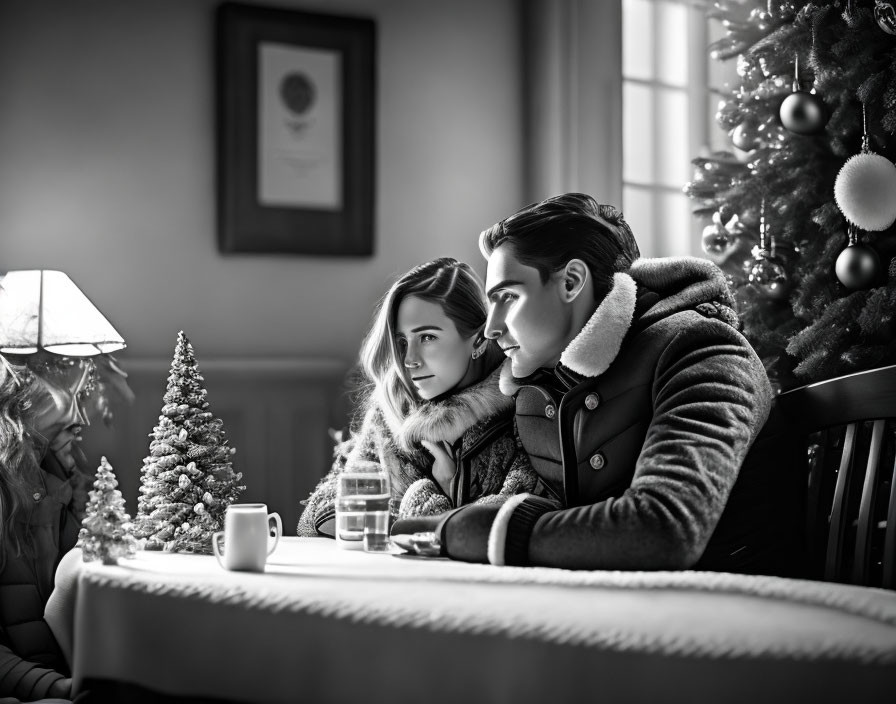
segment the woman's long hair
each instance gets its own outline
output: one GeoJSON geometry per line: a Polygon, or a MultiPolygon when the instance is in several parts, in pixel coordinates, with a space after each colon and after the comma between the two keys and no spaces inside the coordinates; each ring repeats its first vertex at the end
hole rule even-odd
{"type": "Polygon", "coordinates": [[[24,417],[32,402],[32,375],[24,364],[13,362],[11,357],[3,357],[0,361],[0,573],[5,567],[9,550],[17,556],[22,552],[27,536],[20,535],[17,518],[29,500],[29,479],[38,465],[40,448],[36,447],[34,438],[27,432],[24,417]]]}
{"type": "Polygon", "coordinates": [[[362,344],[360,355],[360,363],[373,388],[370,392],[372,400],[380,407],[391,427],[398,426],[412,410],[422,403],[407,380],[403,367],[403,359],[396,340],[397,311],[402,301],[409,296],[415,296],[425,301],[440,305],[444,313],[455,325],[462,338],[466,339],[480,334],[486,321],[488,309],[482,281],[468,264],[446,257],[422,264],[410,270],[395,282],[380,301],[371,327],[362,344]]]}

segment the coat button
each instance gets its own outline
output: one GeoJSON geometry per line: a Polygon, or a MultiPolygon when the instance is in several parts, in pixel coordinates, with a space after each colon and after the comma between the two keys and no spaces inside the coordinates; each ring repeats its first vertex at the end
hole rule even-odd
{"type": "Polygon", "coordinates": [[[602,469],[605,465],[605,459],[603,455],[599,452],[593,455],[590,459],[590,465],[594,470],[598,470],[602,469]]]}
{"type": "Polygon", "coordinates": [[[599,404],[599,395],[596,393],[591,393],[586,396],[585,401],[585,405],[588,410],[594,410],[599,404]]]}
{"type": "Polygon", "coordinates": [[[550,404],[545,407],[545,413],[546,417],[550,419],[554,418],[556,411],[555,412],[555,407],[550,404]]]}
{"type": "Polygon", "coordinates": [[[35,502],[41,501],[42,495],[39,491],[35,491],[32,496],[35,502]]]}

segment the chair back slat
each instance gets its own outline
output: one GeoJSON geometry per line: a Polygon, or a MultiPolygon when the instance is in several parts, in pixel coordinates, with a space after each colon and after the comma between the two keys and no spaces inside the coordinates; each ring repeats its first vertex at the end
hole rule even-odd
{"type": "Polygon", "coordinates": [[[822,529],[827,527],[828,519],[827,512],[822,517],[820,509],[822,490],[825,477],[825,462],[827,461],[829,437],[830,431],[826,430],[820,432],[820,442],[811,444],[807,449],[809,457],[809,474],[807,488],[806,517],[805,529],[809,554],[815,555],[818,549],[818,538],[822,533],[822,529]]]}
{"type": "Polygon", "coordinates": [[[864,477],[859,509],[857,528],[855,553],[853,565],[852,581],[857,584],[864,584],[868,580],[870,563],[870,550],[873,531],[876,527],[874,516],[878,471],[886,424],[885,420],[880,419],[873,422],[871,442],[868,455],[868,460],[864,477]]]}
{"type": "MultiPolygon", "coordinates": [[[[790,435],[790,449],[781,453],[783,463],[799,467],[803,494],[780,504],[794,507],[795,516],[806,528],[794,561],[798,573],[810,578],[896,589],[896,364],[818,382],[784,392],[777,397],[775,407],[784,436],[790,435]],[[800,446],[805,459],[792,462],[800,446]]],[[[782,478],[780,487],[787,492],[790,484],[782,478]]]]}
{"type": "Polygon", "coordinates": [[[850,423],[846,429],[829,522],[824,578],[830,581],[836,580],[841,570],[843,546],[847,523],[847,506],[848,492],[854,461],[854,455],[857,427],[857,423],[850,423]]]}
{"type": "Polygon", "coordinates": [[[888,508],[886,516],[884,547],[882,558],[883,577],[882,584],[883,588],[896,589],[896,459],[894,459],[889,492],[888,508]]]}

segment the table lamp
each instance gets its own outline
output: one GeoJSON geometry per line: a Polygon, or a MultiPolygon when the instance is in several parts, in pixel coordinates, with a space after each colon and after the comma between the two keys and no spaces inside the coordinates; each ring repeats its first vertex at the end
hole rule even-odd
{"type": "Polygon", "coordinates": [[[92,356],[117,351],[126,346],[123,338],[103,315],[64,272],[52,270],[15,270],[0,276],[0,354],[28,355],[41,351],[72,357],[92,356]]]}

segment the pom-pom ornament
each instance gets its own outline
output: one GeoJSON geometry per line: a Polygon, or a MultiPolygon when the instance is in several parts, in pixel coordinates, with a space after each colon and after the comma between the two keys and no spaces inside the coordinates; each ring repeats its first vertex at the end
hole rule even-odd
{"type": "Polygon", "coordinates": [[[882,0],[876,0],[874,10],[874,18],[881,29],[885,32],[891,35],[896,35],[896,3],[882,0]]]}
{"type": "Polygon", "coordinates": [[[885,230],[896,221],[896,166],[886,158],[875,153],[863,151],[847,160],[841,169],[835,181],[834,190],[835,201],[847,220],[865,231],[878,231],[885,230]]]}
{"type": "Polygon", "coordinates": [[[878,277],[881,267],[881,263],[877,252],[869,246],[858,243],[855,229],[851,227],[849,234],[849,244],[839,255],[835,264],[835,272],[838,279],[845,287],[851,290],[868,289],[878,277]]]}

